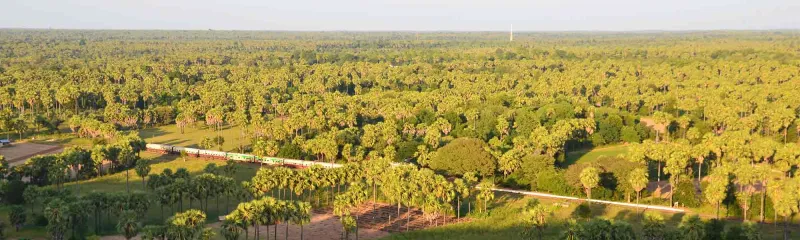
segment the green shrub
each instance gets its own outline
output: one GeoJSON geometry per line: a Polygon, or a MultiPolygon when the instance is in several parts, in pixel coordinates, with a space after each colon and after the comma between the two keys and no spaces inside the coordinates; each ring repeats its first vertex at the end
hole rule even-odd
{"type": "Polygon", "coordinates": [[[577,196],[581,194],[580,190],[570,185],[566,180],[564,176],[563,171],[552,170],[550,171],[546,171],[542,173],[537,175],[536,184],[536,188],[531,190],[537,191],[541,191],[559,195],[577,196]]]}
{"type": "Polygon", "coordinates": [[[703,196],[696,193],[695,187],[691,180],[685,179],[680,181],[677,186],[677,190],[674,194],[673,201],[678,202],[680,206],[693,207],[698,207],[701,205],[701,201],[700,197],[703,196]]]}
{"type": "Polygon", "coordinates": [[[591,208],[589,207],[588,203],[584,202],[577,206],[575,210],[573,211],[571,215],[573,218],[577,218],[586,219],[591,218],[592,214],[591,208]]]}
{"type": "Polygon", "coordinates": [[[430,167],[435,170],[440,170],[452,174],[460,175],[469,172],[475,172],[483,176],[490,176],[495,173],[497,166],[495,158],[488,152],[484,149],[489,146],[482,140],[473,138],[458,138],[449,143],[435,152],[430,161],[430,167]]]}
{"type": "Polygon", "coordinates": [[[630,126],[624,126],[621,131],[621,137],[622,141],[629,143],[638,143],[641,141],[641,137],[634,127],[630,126]]]}

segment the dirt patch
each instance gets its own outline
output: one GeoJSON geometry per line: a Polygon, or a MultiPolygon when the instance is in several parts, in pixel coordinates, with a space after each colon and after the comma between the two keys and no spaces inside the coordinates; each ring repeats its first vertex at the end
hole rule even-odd
{"type": "Polygon", "coordinates": [[[6,146],[0,148],[0,155],[5,156],[6,160],[13,166],[21,164],[26,160],[34,156],[39,155],[59,153],[64,150],[61,146],[53,145],[42,144],[32,143],[16,143],[6,146]]]}
{"type": "MultiPolygon", "coordinates": [[[[457,218],[453,216],[431,215],[423,215],[421,210],[412,208],[410,213],[407,208],[401,207],[398,218],[397,206],[380,203],[375,204],[367,203],[351,212],[356,217],[359,226],[358,239],[378,239],[387,236],[391,233],[417,230],[447,224],[468,221],[468,218],[457,218]]],[[[314,209],[310,223],[303,226],[302,231],[303,239],[326,240],[336,240],[343,239],[343,230],[339,217],[333,215],[330,208],[314,209]]],[[[277,234],[277,239],[285,239],[288,231],[288,239],[301,239],[301,227],[293,224],[286,225],[282,223],[277,225],[261,226],[258,229],[261,238],[266,238],[267,232],[271,238],[277,234]]],[[[123,240],[122,235],[103,236],[102,240],[123,240]]],[[[218,232],[220,222],[206,225],[218,232]]],[[[255,235],[255,229],[251,227],[248,232],[251,239],[255,235]]],[[[356,239],[355,233],[351,233],[348,239],[356,239]]]]}
{"type": "Polygon", "coordinates": [[[451,214],[433,214],[429,212],[428,214],[423,214],[422,210],[413,208],[409,209],[401,206],[398,216],[398,209],[396,205],[392,205],[381,203],[369,203],[363,205],[352,213],[358,217],[358,223],[360,227],[379,230],[389,232],[401,232],[410,231],[433,227],[459,222],[464,222],[470,220],[467,218],[457,218],[451,214]]]}
{"type": "MultiPolygon", "coordinates": [[[[433,215],[423,215],[421,210],[412,208],[410,213],[406,207],[401,207],[398,218],[397,206],[380,203],[367,203],[352,211],[353,216],[357,218],[359,228],[358,239],[376,239],[388,236],[391,233],[417,230],[447,224],[468,221],[468,217],[458,219],[453,216],[433,215]]],[[[343,230],[339,217],[333,215],[330,207],[329,208],[315,209],[310,223],[303,227],[303,239],[337,240],[343,238],[343,230]]],[[[285,239],[287,231],[287,224],[278,224],[276,234],[274,225],[269,226],[269,234],[273,236],[277,234],[278,239],[285,239]]],[[[288,239],[300,239],[301,227],[289,224],[288,229],[288,239]]],[[[259,231],[262,236],[267,233],[267,226],[260,226],[259,231]]],[[[255,234],[255,230],[250,228],[249,233],[251,237],[255,234]]],[[[356,239],[355,233],[350,233],[350,239],[356,239]]],[[[218,227],[219,223],[210,226],[218,227]]]]}
{"type": "Polygon", "coordinates": [[[645,123],[646,126],[650,127],[659,132],[665,132],[666,128],[666,125],[662,124],[656,124],[655,120],[651,118],[647,117],[641,117],[640,120],[640,122],[645,123]]]}

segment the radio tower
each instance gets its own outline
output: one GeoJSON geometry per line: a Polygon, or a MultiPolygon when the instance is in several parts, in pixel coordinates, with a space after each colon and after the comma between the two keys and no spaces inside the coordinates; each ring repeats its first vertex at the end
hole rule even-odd
{"type": "Polygon", "coordinates": [[[513,24],[511,24],[510,34],[509,38],[510,36],[510,41],[513,41],[513,24]]]}

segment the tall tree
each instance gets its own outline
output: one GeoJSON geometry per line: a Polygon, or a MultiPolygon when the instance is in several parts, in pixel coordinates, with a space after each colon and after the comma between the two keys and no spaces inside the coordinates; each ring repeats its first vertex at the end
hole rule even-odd
{"type": "Polygon", "coordinates": [[[585,167],[581,172],[580,176],[580,180],[585,190],[588,199],[591,199],[591,195],[592,189],[598,186],[600,181],[600,175],[599,177],[600,172],[597,168],[593,167],[585,167]]]}
{"type": "Polygon", "coordinates": [[[636,202],[638,203],[641,195],[641,191],[646,188],[649,181],[648,177],[649,175],[646,169],[642,168],[636,168],[628,174],[628,180],[636,193],[637,194],[637,198],[636,202]]]}
{"type": "Polygon", "coordinates": [[[136,173],[142,180],[143,188],[146,188],[146,178],[149,174],[151,170],[151,167],[149,161],[141,159],[137,161],[135,169],[136,173]]]}

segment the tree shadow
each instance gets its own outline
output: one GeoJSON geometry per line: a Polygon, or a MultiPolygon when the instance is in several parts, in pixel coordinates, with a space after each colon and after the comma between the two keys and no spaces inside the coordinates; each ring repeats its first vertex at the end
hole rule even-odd
{"type": "Polygon", "coordinates": [[[184,139],[172,139],[170,140],[165,141],[161,144],[172,145],[179,145],[183,143],[188,142],[188,140],[184,139]]]}
{"type": "Polygon", "coordinates": [[[668,222],[673,223],[677,223],[681,222],[681,221],[686,214],[684,213],[674,213],[668,220],[668,222]]]}
{"type": "Polygon", "coordinates": [[[594,216],[602,216],[606,214],[607,212],[608,205],[604,204],[589,204],[591,211],[594,216]]]}
{"type": "Polygon", "coordinates": [[[606,214],[607,210],[607,205],[603,204],[591,204],[587,202],[582,202],[570,213],[570,217],[577,219],[589,219],[596,216],[602,216],[606,214]]]}
{"type": "Polygon", "coordinates": [[[170,133],[165,131],[164,131],[157,127],[150,127],[152,128],[141,129],[138,134],[139,136],[140,137],[144,139],[157,137],[162,136],[163,136],[170,133]]]}
{"type": "Polygon", "coordinates": [[[630,210],[625,209],[618,212],[613,218],[614,220],[621,221],[619,220],[626,221],[630,221],[633,217],[630,210]]]}
{"type": "Polygon", "coordinates": [[[560,167],[565,168],[576,163],[582,157],[590,152],[595,148],[593,147],[589,147],[591,148],[584,148],[570,152],[566,152],[565,155],[564,161],[560,163],[560,167]]]}

